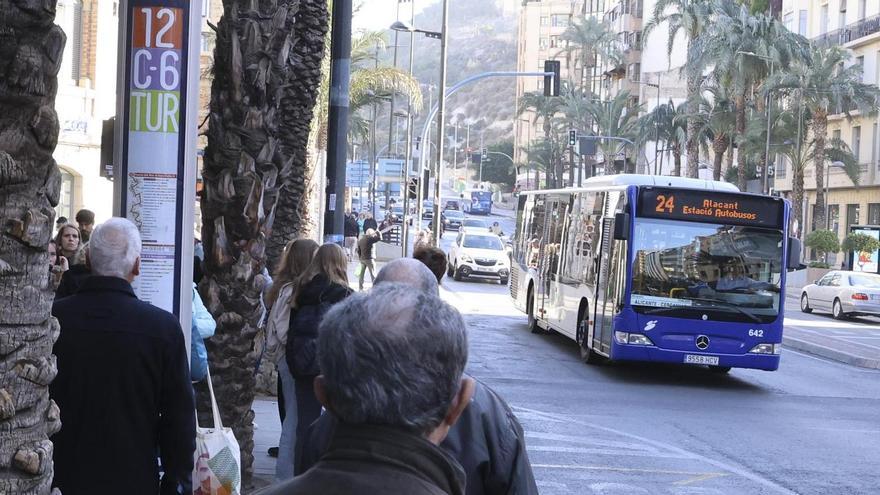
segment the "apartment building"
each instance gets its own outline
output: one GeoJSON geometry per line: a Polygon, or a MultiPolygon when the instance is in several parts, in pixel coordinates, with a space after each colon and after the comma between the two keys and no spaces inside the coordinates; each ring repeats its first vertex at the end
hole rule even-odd
{"type": "MultiPolygon", "coordinates": [[[[851,62],[862,67],[863,83],[880,85],[880,0],[784,0],[782,8],[782,20],[788,29],[799,33],[817,42],[839,44],[850,50],[852,54],[851,62]]],[[[859,187],[855,187],[851,180],[839,168],[827,167],[828,207],[828,228],[836,232],[842,240],[851,225],[880,225],[880,133],[878,116],[857,116],[850,122],[842,115],[836,115],[829,120],[828,137],[840,138],[847,142],[858,159],[861,171],[859,187]]],[[[825,226],[815,225],[816,180],[814,167],[810,164],[805,171],[804,219],[800,220],[806,233],[825,226]]],[[[787,163],[778,163],[774,187],[785,195],[791,195],[792,177],[787,163]]]]}
{"type": "Polygon", "coordinates": [[[71,220],[80,208],[93,209],[99,222],[112,216],[113,190],[112,182],[100,174],[100,152],[102,121],[115,115],[117,39],[119,2],[115,0],[58,0],[55,22],[65,31],[67,39],[59,72],[56,105],[60,127],[59,138],[54,157],[60,169],[62,180],[60,201],[56,209],[56,216],[64,216],[71,220]]]}

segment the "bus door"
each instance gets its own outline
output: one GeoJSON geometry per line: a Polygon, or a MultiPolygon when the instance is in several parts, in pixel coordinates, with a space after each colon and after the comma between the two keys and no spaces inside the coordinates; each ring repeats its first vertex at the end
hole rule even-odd
{"type": "Polygon", "coordinates": [[[614,216],[617,211],[620,202],[621,192],[613,191],[608,193],[601,223],[601,232],[599,249],[596,260],[598,274],[595,289],[596,302],[593,306],[595,312],[593,320],[592,345],[593,349],[610,356],[612,334],[613,334],[612,322],[616,300],[617,283],[618,279],[615,263],[611,262],[620,254],[615,252],[614,229],[614,216]]]}
{"type": "Polygon", "coordinates": [[[548,292],[545,304],[545,319],[557,325],[562,323],[566,307],[564,297],[564,290],[565,286],[562,282],[561,270],[563,265],[564,245],[564,236],[570,213],[571,195],[548,197],[548,225],[545,249],[546,257],[545,263],[548,282],[548,292]]]}

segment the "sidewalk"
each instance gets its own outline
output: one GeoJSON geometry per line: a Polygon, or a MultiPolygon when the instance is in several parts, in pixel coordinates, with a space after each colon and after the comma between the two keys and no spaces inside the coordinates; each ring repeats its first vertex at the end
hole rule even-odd
{"type": "Polygon", "coordinates": [[[873,369],[880,369],[880,326],[874,318],[860,318],[852,321],[831,319],[830,315],[818,313],[809,315],[799,312],[799,294],[788,294],[786,302],[786,317],[783,335],[783,345],[788,348],[858,367],[873,369]]]}

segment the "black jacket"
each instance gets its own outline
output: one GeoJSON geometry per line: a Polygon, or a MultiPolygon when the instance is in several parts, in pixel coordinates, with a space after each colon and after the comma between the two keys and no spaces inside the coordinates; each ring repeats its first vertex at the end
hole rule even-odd
{"type": "Polygon", "coordinates": [[[55,298],[58,299],[70,296],[76,293],[86,278],[88,278],[91,274],[89,268],[83,264],[78,264],[72,266],[63,274],[59,285],[57,289],[55,298]]]}
{"type": "Polygon", "coordinates": [[[292,309],[286,346],[286,358],[291,374],[295,377],[307,377],[319,374],[317,359],[317,333],[321,320],[330,307],[346,298],[352,291],[349,287],[330,282],[326,276],[319,274],[310,281],[303,285],[296,299],[296,307],[292,309]]]}
{"type": "Polygon", "coordinates": [[[258,495],[418,495],[462,495],[464,491],[464,474],[457,462],[441,449],[422,438],[393,428],[367,425],[339,425],[325,455],[307,472],[287,482],[259,491],[258,495]]]}
{"type": "Polygon", "coordinates": [[[345,219],[344,230],[344,237],[359,237],[359,226],[355,217],[351,216],[347,216],[345,219]]]}
{"type": "MultiPolygon", "coordinates": [[[[523,431],[518,421],[504,400],[487,385],[478,380],[473,399],[441,445],[463,468],[467,478],[466,495],[534,495],[538,493],[532,469],[526,451],[523,431]]],[[[330,414],[326,413],[311,425],[304,450],[302,468],[307,469],[324,459],[323,453],[327,450],[335,431],[343,426],[330,414]]]]}
{"type": "Polygon", "coordinates": [[[363,228],[363,232],[366,233],[368,229],[373,229],[378,231],[378,225],[377,221],[373,218],[367,218],[364,222],[363,228]]]}
{"type": "Polygon", "coordinates": [[[177,493],[176,486],[181,483],[186,494],[190,492],[195,442],[194,401],[183,334],[177,317],[138,299],[127,281],[114,277],[92,276],[84,281],[76,295],[54,301],[53,312],[62,327],[54,348],[59,372],[50,386],[50,394],[60,408],[62,429],[53,436],[55,473],[53,484],[66,495],[137,494],[149,495],[177,493]],[[160,491],[157,452],[165,473],[160,491]]]}

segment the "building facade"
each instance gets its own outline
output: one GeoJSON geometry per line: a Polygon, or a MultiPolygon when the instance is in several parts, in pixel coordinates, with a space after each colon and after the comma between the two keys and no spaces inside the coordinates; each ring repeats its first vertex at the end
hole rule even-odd
{"type": "MultiPolygon", "coordinates": [[[[804,218],[799,221],[805,233],[827,227],[843,239],[852,225],[880,225],[880,133],[878,116],[855,116],[850,122],[842,114],[830,117],[827,138],[841,138],[850,146],[860,165],[860,184],[857,188],[841,169],[826,165],[827,185],[828,225],[815,225],[816,182],[815,169],[810,163],[805,170],[804,218]]],[[[862,83],[880,85],[880,0],[784,0],[782,8],[782,19],[786,27],[817,42],[839,44],[848,49],[852,55],[850,63],[862,65],[862,83]]],[[[778,163],[774,187],[785,195],[790,195],[792,187],[792,175],[788,163],[778,163]]],[[[841,258],[831,260],[837,264],[841,258]]]]}

